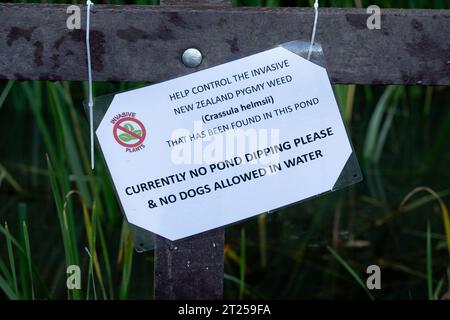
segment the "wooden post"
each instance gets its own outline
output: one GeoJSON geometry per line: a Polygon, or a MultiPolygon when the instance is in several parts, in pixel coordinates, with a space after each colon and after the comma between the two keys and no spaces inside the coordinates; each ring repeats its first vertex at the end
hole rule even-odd
{"type": "Polygon", "coordinates": [[[160,237],[156,240],[155,259],[155,299],[185,299],[192,300],[196,299],[211,300],[221,299],[223,295],[224,228],[220,228],[215,230],[196,235],[185,240],[173,242],[160,237]]]}
{"type": "MultiPolygon", "coordinates": [[[[155,299],[161,300],[174,299],[187,299],[192,300],[196,299],[211,300],[223,299],[224,257],[224,227],[211,231],[196,235],[185,240],[173,242],[160,237],[157,238],[155,245],[154,293],[155,299]]],[[[224,0],[186,0],[182,1],[170,0],[163,0],[160,5],[199,5],[227,6],[228,2],[224,0]]],[[[201,51],[205,51],[200,47],[195,47],[201,51]]],[[[181,56],[179,63],[181,63],[181,56]]]]}

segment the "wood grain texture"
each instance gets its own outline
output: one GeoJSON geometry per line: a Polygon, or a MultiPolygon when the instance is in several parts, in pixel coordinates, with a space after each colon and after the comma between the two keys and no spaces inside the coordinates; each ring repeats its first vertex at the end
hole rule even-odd
{"type": "Polygon", "coordinates": [[[220,228],[215,230],[196,235],[184,240],[173,242],[160,237],[157,239],[155,253],[155,299],[162,300],[176,299],[187,300],[193,300],[202,299],[213,300],[222,299],[223,295],[224,257],[224,229],[220,228]]]}
{"type": "Polygon", "coordinates": [[[160,5],[179,5],[177,6],[183,5],[187,5],[192,6],[190,5],[201,6],[229,6],[231,1],[227,0],[205,0],[201,1],[197,0],[160,0],[160,5]]]}
{"type": "MultiPolygon", "coordinates": [[[[298,39],[309,39],[314,14],[310,8],[250,8],[214,6],[124,6],[97,5],[93,8],[92,21],[93,75],[96,81],[161,81],[193,72],[181,63],[181,54],[187,47],[196,47],[203,53],[204,59],[198,70],[212,66],[275,46],[280,43],[298,39]]],[[[367,13],[362,9],[321,8],[320,13],[317,40],[323,46],[331,79],[335,83],[378,84],[407,84],[450,85],[450,10],[420,10],[388,9],[382,10],[382,30],[370,30],[366,28],[367,13]]],[[[7,79],[86,80],[85,30],[67,30],[66,25],[66,5],[40,4],[0,4],[0,78],[7,79]]],[[[84,24],[85,14],[83,7],[82,20],[84,24]]]]}

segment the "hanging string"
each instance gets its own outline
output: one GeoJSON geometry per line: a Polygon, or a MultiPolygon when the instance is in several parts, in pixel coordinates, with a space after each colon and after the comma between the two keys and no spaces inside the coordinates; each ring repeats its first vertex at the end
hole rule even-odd
{"type": "Polygon", "coordinates": [[[94,107],[92,88],[92,76],[91,59],[90,36],[90,15],[91,7],[95,4],[89,0],[85,3],[87,4],[87,8],[86,31],[86,44],[87,52],[88,74],[89,97],[88,99],[89,115],[90,137],[90,143],[91,163],[91,167],[94,171],[94,139],[93,116],[93,105],[94,107]]]}
{"type": "Polygon", "coordinates": [[[311,58],[313,47],[315,40],[315,38],[317,27],[318,16],[319,0],[315,0],[314,7],[315,14],[313,28],[311,39],[311,41],[308,56],[308,60],[312,59],[311,58]]]}

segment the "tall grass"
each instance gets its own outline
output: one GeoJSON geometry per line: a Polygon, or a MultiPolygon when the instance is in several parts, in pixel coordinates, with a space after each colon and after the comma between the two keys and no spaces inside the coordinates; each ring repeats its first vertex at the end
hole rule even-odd
{"type": "MultiPolygon", "coordinates": [[[[353,187],[249,221],[241,225],[227,228],[227,242],[225,248],[225,298],[360,298],[367,265],[378,264],[382,270],[383,291],[367,293],[368,298],[422,298],[437,299],[450,297],[450,228],[446,203],[450,194],[448,165],[450,158],[448,143],[450,128],[449,89],[444,87],[364,86],[340,85],[334,88],[343,117],[364,171],[365,181],[353,187]]],[[[130,232],[121,214],[103,162],[97,156],[95,176],[90,169],[88,152],[88,125],[80,103],[86,95],[86,84],[72,82],[4,81],[0,83],[0,202],[0,236],[5,240],[0,242],[0,294],[9,299],[58,298],[81,299],[152,298],[153,253],[135,254],[130,232]],[[79,264],[82,271],[82,287],[78,290],[66,290],[66,267],[79,264]]],[[[369,3],[387,7],[421,7],[450,8],[448,1],[342,1],[332,1],[332,6],[349,6],[366,7],[369,3]]],[[[310,6],[313,1],[248,0],[232,2],[236,5],[271,6],[295,5],[310,6]]],[[[95,83],[95,95],[110,93],[141,86],[143,83],[95,83]]],[[[136,1],[141,5],[158,1],[136,1]]],[[[331,1],[321,1],[321,6],[330,5],[331,1]]]]}

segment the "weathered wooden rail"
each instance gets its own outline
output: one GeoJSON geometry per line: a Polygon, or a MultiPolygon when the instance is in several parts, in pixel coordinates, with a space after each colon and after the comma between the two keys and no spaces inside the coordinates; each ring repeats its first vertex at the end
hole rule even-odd
{"type": "MultiPolygon", "coordinates": [[[[295,39],[309,39],[313,16],[311,8],[251,8],[216,6],[121,6],[95,5],[93,9],[92,20],[92,36],[94,79],[100,81],[158,81],[193,72],[180,63],[180,55],[186,47],[194,46],[201,50],[205,58],[199,69],[205,68],[295,39]]],[[[366,26],[367,15],[364,9],[321,8],[317,39],[321,42],[324,49],[331,78],[334,83],[381,84],[450,84],[450,12],[446,10],[412,10],[396,9],[382,10],[382,30],[369,30],[366,26]]],[[[18,79],[85,80],[87,75],[84,37],[85,29],[69,31],[66,27],[66,5],[34,4],[0,4],[0,79],[18,79]]],[[[224,3],[217,0],[212,3],[224,3]]]]}
{"type": "MultiPolygon", "coordinates": [[[[313,10],[308,8],[235,8],[227,6],[227,0],[162,0],[163,6],[116,6],[96,5],[92,11],[91,39],[94,79],[98,81],[161,81],[215,65],[253,53],[287,41],[309,38],[313,19],[313,10]],[[186,68],[181,62],[180,56],[187,47],[195,47],[203,53],[204,60],[197,69],[186,68]]],[[[333,83],[450,85],[450,12],[446,10],[415,10],[391,9],[382,11],[382,30],[370,30],[365,26],[368,16],[364,9],[351,9],[321,8],[317,38],[323,47],[333,83]]],[[[67,30],[66,25],[66,5],[34,4],[0,4],[0,79],[77,80],[87,80],[85,30],[67,30]]],[[[224,230],[219,229],[174,243],[159,237],[155,254],[155,297],[159,299],[217,299],[222,297],[223,285],[223,258],[224,230]]],[[[82,10],[82,21],[85,21],[85,10],[82,10]]]]}

